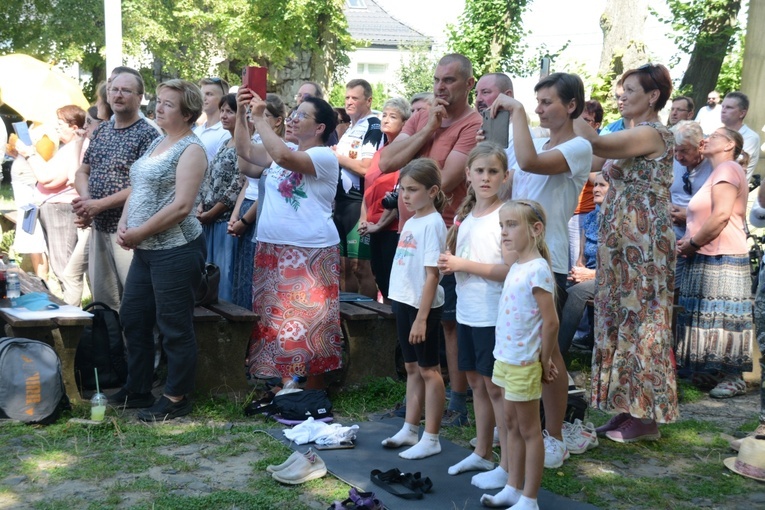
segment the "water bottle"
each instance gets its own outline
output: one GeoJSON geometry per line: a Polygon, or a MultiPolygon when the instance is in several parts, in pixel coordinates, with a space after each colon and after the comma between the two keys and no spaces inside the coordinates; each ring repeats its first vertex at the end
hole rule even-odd
{"type": "Polygon", "coordinates": [[[18,267],[14,259],[10,259],[8,266],[6,277],[6,297],[11,300],[12,306],[16,306],[16,299],[20,297],[21,293],[21,288],[18,273],[18,267]]]}
{"type": "Polygon", "coordinates": [[[302,391],[299,387],[299,376],[293,375],[291,380],[286,383],[282,389],[282,390],[277,393],[277,395],[292,393],[302,391]]]}

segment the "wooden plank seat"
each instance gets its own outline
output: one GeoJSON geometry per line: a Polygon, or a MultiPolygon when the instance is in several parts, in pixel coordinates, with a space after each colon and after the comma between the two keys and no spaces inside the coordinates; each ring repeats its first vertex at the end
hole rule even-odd
{"type": "Polygon", "coordinates": [[[340,384],[360,384],[370,377],[397,377],[395,362],[395,351],[398,343],[394,316],[390,306],[373,301],[340,302],[340,311],[345,353],[344,365],[339,375],[340,384]]]}

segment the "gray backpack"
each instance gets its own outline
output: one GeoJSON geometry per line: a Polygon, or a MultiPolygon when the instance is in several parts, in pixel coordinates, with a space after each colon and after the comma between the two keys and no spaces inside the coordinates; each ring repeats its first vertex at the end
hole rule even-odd
{"type": "Polygon", "coordinates": [[[56,420],[61,411],[69,406],[63,382],[60,360],[55,351],[47,344],[40,341],[22,338],[0,337],[0,417],[32,423],[51,423],[56,420]]]}

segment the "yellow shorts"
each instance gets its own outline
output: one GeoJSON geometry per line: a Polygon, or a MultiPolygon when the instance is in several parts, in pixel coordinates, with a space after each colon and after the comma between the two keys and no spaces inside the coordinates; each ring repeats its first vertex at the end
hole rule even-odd
{"type": "Polygon", "coordinates": [[[537,362],[533,364],[523,366],[509,364],[496,359],[493,369],[492,382],[505,390],[505,399],[509,401],[523,402],[541,399],[542,391],[542,378],[543,372],[541,363],[537,362]]]}

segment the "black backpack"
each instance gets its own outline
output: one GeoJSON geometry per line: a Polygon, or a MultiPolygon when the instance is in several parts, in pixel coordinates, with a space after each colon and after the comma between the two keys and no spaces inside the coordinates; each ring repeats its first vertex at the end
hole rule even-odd
{"type": "Polygon", "coordinates": [[[62,410],[70,408],[63,381],[60,360],[53,348],[44,342],[22,338],[5,337],[0,339],[0,418],[9,418],[29,423],[52,423],[57,419],[62,410]]]}
{"type": "Polygon", "coordinates": [[[250,416],[257,414],[278,415],[287,420],[305,420],[311,416],[316,420],[333,416],[332,411],[332,403],[329,399],[327,394],[324,390],[312,389],[308,389],[274,396],[271,404],[259,406],[252,404],[245,409],[245,415],[250,416]]]}
{"type": "Polygon", "coordinates": [[[75,356],[75,375],[78,386],[81,390],[96,390],[96,385],[94,368],[98,369],[99,384],[101,388],[115,388],[124,385],[127,375],[127,367],[126,354],[120,321],[118,313],[102,302],[94,302],[82,309],[93,314],[92,324],[84,328],[75,356]]]}

